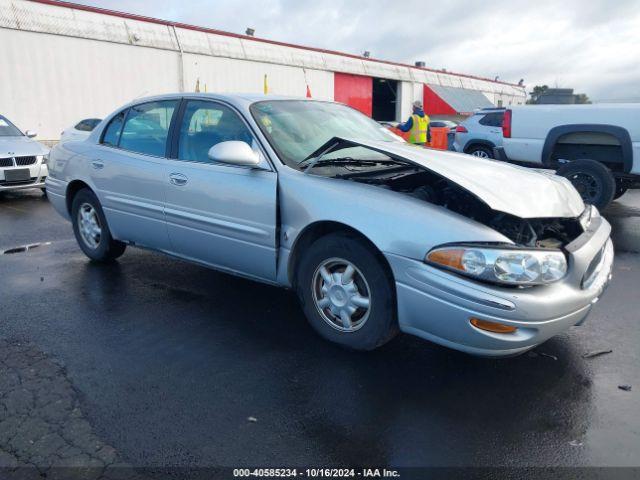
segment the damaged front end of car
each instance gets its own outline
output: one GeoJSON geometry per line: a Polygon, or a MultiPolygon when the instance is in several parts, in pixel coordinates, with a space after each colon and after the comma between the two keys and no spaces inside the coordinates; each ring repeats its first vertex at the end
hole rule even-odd
{"type": "Polygon", "coordinates": [[[568,267],[565,248],[583,234],[590,223],[599,214],[594,207],[584,205],[573,188],[545,174],[526,171],[500,164],[479,162],[476,158],[470,163],[466,156],[450,155],[449,165],[441,163],[443,152],[433,152],[415,147],[391,145],[334,138],[315,152],[304,171],[350,181],[368,184],[410,196],[445,209],[491,228],[513,243],[477,244],[472,242],[439,245],[428,252],[425,258],[426,263],[485,282],[511,286],[526,286],[547,284],[561,280],[566,275],[568,267]],[[528,208],[520,199],[517,183],[529,191],[536,190],[540,198],[528,208]],[[549,197],[560,205],[547,206],[549,197]]]}

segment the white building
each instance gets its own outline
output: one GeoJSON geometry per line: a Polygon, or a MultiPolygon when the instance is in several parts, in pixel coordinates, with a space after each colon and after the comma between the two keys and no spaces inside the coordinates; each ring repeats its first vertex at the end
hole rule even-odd
{"type": "Polygon", "coordinates": [[[408,117],[413,100],[423,100],[428,114],[439,116],[457,116],[485,106],[505,106],[525,103],[526,94],[523,86],[465,75],[422,68],[342,53],[293,45],[215,30],[52,0],[0,0],[0,111],[23,129],[38,130],[40,140],[57,140],[62,129],[85,117],[101,117],[137,97],[177,91],[194,91],[198,84],[201,91],[218,92],[263,92],[266,74],[269,93],[306,96],[308,86],[314,98],[343,101],[380,120],[399,120],[408,117]]]}

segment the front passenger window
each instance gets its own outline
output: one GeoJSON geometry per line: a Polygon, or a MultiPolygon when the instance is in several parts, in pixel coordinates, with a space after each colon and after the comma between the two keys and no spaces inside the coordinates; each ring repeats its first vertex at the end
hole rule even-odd
{"type": "Polygon", "coordinates": [[[233,110],[223,105],[208,101],[198,101],[194,100],[188,102],[180,128],[178,152],[178,159],[183,160],[202,162],[212,162],[208,157],[208,152],[211,147],[219,143],[232,140],[245,142],[251,146],[253,142],[253,136],[241,119],[233,110]]]}

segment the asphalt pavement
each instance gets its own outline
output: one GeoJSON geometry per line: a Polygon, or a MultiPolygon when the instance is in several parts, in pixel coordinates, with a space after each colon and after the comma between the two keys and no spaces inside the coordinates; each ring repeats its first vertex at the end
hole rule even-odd
{"type": "MultiPolygon", "coordinates": [[[[87,435],[101,447],[84,453],[104,467],[113,462],[144,468],[146,475],[164,467],[313,466],[492,467],[627,467],[640,465],[640,192],[628,193],[603,213],[613,225],[617,254],[612,283],[583,326],[573,328],[520,357],[496,360],[468,356],[404,334],[373,353],[349,353],[316,337],[291,292],[226,275],[159,254],[130,248],[114,265],[92,264],[77,247],[69,224],[58,216],[39,191],[0,195],[0,251],[35,243],[41,246],[0,256],[0,340],[18,352],[21,345],[57,366],[59,381],[74,393],[67,406],[86,422],[87,435]],[[612,351],[592,358],[582,357],[599,349],[612,351]],[[110,454],[109,461],[98,458],[102,447],[110,454]]],[[[27,459],[0,434],[0,468],[5,450],[14,463],[27,459]]],[[[6,407],[0,419],[1,434],[11,417],[6,407]]],[[[10,374],[0,366],[0,379],[10,374]]],[[[28,420],[30,413],[21,409],[22,418],[28,420]]]]}

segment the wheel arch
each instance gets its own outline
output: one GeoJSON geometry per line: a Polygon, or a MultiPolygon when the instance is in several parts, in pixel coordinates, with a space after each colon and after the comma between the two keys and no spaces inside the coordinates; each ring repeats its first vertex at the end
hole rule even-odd
{"type": "Polygon", "coordinates": [[[336,221],[323,220],[314,222],[306,226],[299,234],[296,238],[292,246],[288,261],[287,270],[287,278],[291,286],[295,287],[297,266],[304,250],[310,246],[313,242],[322,237],[330,234],[344,232],[352,235],[365,243],[375,254],[378,258],[392,281],[394,279],[391,267],[382,252],[369,237],[360,231],[344,223],[336,221]]]}
{"type": "Polygon", "coordinates": [[[86,188],[93,192],[92,188],[88,184],[81,180],[72,180],[67,187],[65,195],[66,208],[68,213],[71,214],[71,209],[73,204],[73,200],[76,194],[81,190],[86,188]]]}
{"type": "MultiPolygon", "coordinates": [[[[625,128],[619,126],[602,124],[571,124],[554,127],[550,130],[546,138],[543,148],[541,156],[542,163],[548,167],[553,167],[553,154],[556,147],[561,139],[571,134],[582,133],[593,133],[604,134],[613,137],[618,141],[621,152],[624,173],[630,172],[633,165],[633,149],[630,134],[625,128]]],[[[593,160],[600,161],[598,159],[593,160]]]]}

